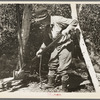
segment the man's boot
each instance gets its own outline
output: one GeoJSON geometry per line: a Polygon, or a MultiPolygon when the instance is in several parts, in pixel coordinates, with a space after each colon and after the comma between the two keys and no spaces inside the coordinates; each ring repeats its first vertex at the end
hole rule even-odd
{"type": "Polygon", "coordinates": [[[62,75],[62,91],[64,92],[68,92],[68,82],[69,76],[68,75],[64,75],[63,77],[62,75]]]}
{"type": "Polygon", "coordinates": [[[48,76],[48,82],[44,87],[44,89],[53,88],[55,87],[55,76],[48,76]]]}

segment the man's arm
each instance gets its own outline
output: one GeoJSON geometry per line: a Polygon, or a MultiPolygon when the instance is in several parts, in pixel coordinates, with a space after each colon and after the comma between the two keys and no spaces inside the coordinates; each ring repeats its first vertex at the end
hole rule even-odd
{"type": "Polygon", "coordinates": [[[68,34],[70,30],[74,30],[75,28],[78,24],[78,20],[69,18],[66,18],[62,16],[53,16],[51,21],[51,25],[53,23],[59,24],[58,25],[63,28],[64,27],[65,27],[67,28],[63,30],[62,33],[64,35],[68,34]]]}
{"type": "Polygon", "coordinates": [[[69,24],[67,28],[62,31],[63,36],[64,35],[68,35],[69,31],[71,30],[75,30],[76,26],[77,28],[78,22],[78,21],[74,19],[74,21],[72,18],[72,22],[69,24]]]}

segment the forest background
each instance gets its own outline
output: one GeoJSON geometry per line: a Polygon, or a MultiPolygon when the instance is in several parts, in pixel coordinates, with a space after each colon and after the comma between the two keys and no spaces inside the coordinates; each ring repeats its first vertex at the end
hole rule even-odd
{"type": "MultiPolygon", "coordinates": [[[[2,31],[0,34],[0,79],[1,79],[14,76],[13,75],[13,70],[15,70],[18,64],[19,45],[17,30],[18,23],[17,20],[17,15],[16,4],[0,4],[0,25],[3,29],[3,30],[1,29],[0,31],[2,31]]],[[[97,61],[98,56],[99,58],[100,56],[100,20],[100,5],[98,4],[83,4],[82,9],[80,13],[78,13],[78,18],[79,22],[84,38],[85,41],[91,43],[88,45],[87,43],[87,48],[91,58],[91,59],[94,65],[95,63],[96,62],[92,59],[94,55],[97,57],[95,60],[97,61]]],[[[41,28],[40,24],[34,23],[34,18],[32,15],[31,20],[31,22],[29,36],[25,49],[26,53],[25,51],[24,57],[27,67],[26,69],[30,71],[31,70],[31,73],[34,73],[34,70],[39,71],[39,59],[37,59],[33,64],[31,69],[29,65],[31,62],[31,59],[35,56],[36,52],[39,48],[42,42],[43,38],[42,34],[44,30],[41,28]]],[[[71,18],[71,9],[69,4],[32,4],[31,7],[31,11],[33,16],[35,9],[46,8],[48,9],[50,15],[60,15],[69,18],[71,18]]],[[[49,57],[50,52],[46,52],[44,56],[43,57],[42,70],[48,72],[48,68],[47,65],[49,57]]],[[[22,22],[23,12],[25,9],[26,4],[19,4],[20,25],[21,28],[22,26],[22,22]]],[[[95,70],[99,72],[100,69],[99,68],[100,66],[98,66],[97,67],[98,63],[95,68],[95,70]]],[[[78,9],[80,5],[78,3],[77,8],[78,9]]]]}

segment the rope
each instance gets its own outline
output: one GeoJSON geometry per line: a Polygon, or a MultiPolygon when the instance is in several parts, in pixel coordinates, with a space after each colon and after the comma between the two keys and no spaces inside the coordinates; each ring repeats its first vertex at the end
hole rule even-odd
{"type": "Polygon", "coordinates": [[[40,61],[39,68],[39,72],[40,84],[40,88],[42,88],[42,80],[41,73],[42,61],[42,56],[40,56],[40,61]]]}

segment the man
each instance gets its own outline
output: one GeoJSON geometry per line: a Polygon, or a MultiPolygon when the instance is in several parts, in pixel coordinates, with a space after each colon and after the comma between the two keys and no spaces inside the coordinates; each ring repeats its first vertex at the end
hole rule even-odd
{"type": "Polygon", "coordinates": [[[68,81],[69,77],[67,71],[70,66],[70,65],[72,61],[72,56],[73,44],[73,40],[71,38],[71,32],[69,31],[74,30],[75,30],[76,25],[77,27],[78,21],[74,19],[71,19],[60,16],[49,16],[48,11],[46,9],[42,9],[44,10],[41,10],[36,13],[36,17],[35,21],[38,22],[40,22],[43,26],[44,27],[50,26],[44,35],[44,41],[40,48],[37,52],[36,54],[39,58],[42,54],[42,52],[46,47],[49,43],[48,42],[50,38],[53,40],[55,40],[61,33],[62,35],[62,36],[60,40],[58,41],[54,47],[54,49],[52,53],[51,54],[51,55],[48,66],[49,66],[48,78],[48,82],[45,88],[51,88],[55,87],[55,80],[56,76],[61,76],[62,87],[62,91],[68,91],[67,87],[68,85],[68,81]]]}

